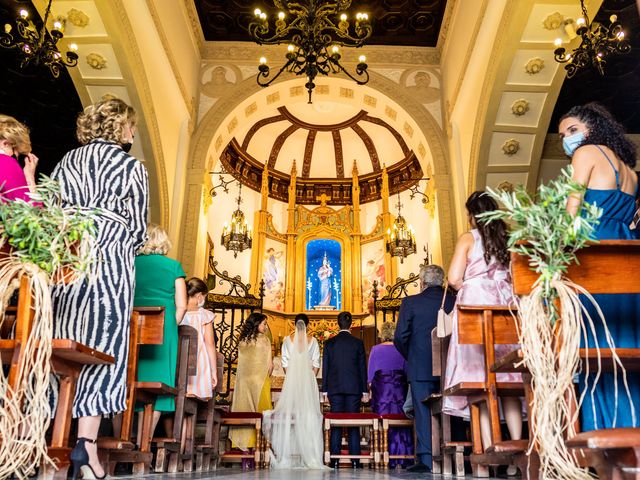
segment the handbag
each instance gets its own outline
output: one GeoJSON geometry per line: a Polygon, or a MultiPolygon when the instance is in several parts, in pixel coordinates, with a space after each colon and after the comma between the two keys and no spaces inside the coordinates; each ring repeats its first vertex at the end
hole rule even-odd
{"type": "Polygon", "coordinates": [[[442,338],[446,337],[450,335],[452,331],[452,325],[453,321],[452,314],[447,314],[444,309],[444,308],[448,286],[446,282],[445,286],[441,304],[437,317],[437,337],[442,338]]]}

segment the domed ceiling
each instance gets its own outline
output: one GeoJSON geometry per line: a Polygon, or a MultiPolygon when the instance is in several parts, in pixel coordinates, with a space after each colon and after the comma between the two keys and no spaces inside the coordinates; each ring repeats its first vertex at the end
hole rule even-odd
{"type": "Polygon", "coordinates": [[[318,203],[318,198],[323,192],[332,198],[332,204],[351,204],[352,175],[356,167],[361,193],[361,203],[380,199],[383,166],[387,169],[391,193],[411,187],[423,175],[420,163],[399,132],[384,120],[368,113],[365,109],[331,100],[323,101],[315,100],[313,104],[301,103],[291,103],[286,106],[263,109],[253,122],[238,126],[236,134],[221,155],[222,164],[227,171],[239,173],[238,178],[255,190],[260,191],[262,174],[266,164],[269,172],[270,196],[287,202],[287,191],[294,163],[296,171],[298,203],[318,203]]]}

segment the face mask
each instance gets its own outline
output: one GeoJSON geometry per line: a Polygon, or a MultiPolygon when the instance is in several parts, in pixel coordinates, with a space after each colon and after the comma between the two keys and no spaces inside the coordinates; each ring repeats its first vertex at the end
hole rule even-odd
{"type": "Polygon", "coordinates": [[[198,307],[201,308],[205,305],[205,301],[204,299],[202,300],[198,303],[198,307]]]}
{"type": "Polygon", "coordinates": [[[566,154],[571,157],[574,153],[577,148],[584,142],[585,136],[584,132],[578,132],[570,136],[563,137],[563,147],[566,154]]]}
{"type": "Polygon", "coordinates": [[[127,142],[122,144],[121,143],[121,147],[125,153],[129,153],[132,147],[132,142],[127,142]]]}

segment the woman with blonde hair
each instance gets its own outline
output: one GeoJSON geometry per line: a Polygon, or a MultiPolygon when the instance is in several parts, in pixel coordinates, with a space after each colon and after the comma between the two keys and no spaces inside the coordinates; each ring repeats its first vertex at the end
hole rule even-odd
{"type": "MultiPolygon", "coordinates": [[[[381,343],[372,348],[369,356],[368,371],[368,382],[371,393],[371,408],[374,413],[383,414],[403,414],[403,407],[408,391],[408,384],[406,372],[406,361],[393,344],[396,327],[395,323],[387,321],[382,324],[380,335],[381,343]]],[[[391,428],[388,437],[390,455],[410,455],[414,453],[412,433],[409,429],[391,428]]],[[[408,462],[402,460],[396,461],[391,459],[390,464],[391,468],[406,466],[408,462]]]]}
{"type": "Polygon", "coordinates": [[[82,468],[84,478],[103,478],[105,474],[98,458],[96,440],[102,416],[124,411],[126,406],[126,382],[130,321],[133,304],[135,276],[134,255],[145,243],[146,239],[149,187],[147,172],[143,164],[128,154],[136,132],[136,115],[134,109],[120,99],[109,99],[88,107],[79,116],[77,122],[77,136],[82,146],[67,153],[56,167],[51,177],[60,183],[62,203],[85,209],[94,219],[100,253],[90,280],[52,289],[54,312],[54,337],[72,339],[114,357],[116,363],[109,365],[89,365],[82,370],[78,379],[72,411],[73,418],[78,418],[78,441],[70,456],[73,466],[73,478],[77,478],[82,468]]]}
{"type": "MultiPolygon", "coordinates": [[[[171,243],[166,231],[156,224],[149,224],[147,229],[148,239],[137,255],[135,261],[136,284],[134,302],[135,306],[163,306],[165,310],[164,335],[162,345],[144,345],[139,348],[138,381],[147,382],[161,382],[175,388],[178,347],[178,326],[184,317],[187,307],[187,289],[185,281],[186,275],[179,262],[166,256],[171,248],[171,243]]],[[[159,396],[155,403],[152,433],[161,415],[175,411],[174,396],[159,396]]],[[[139,433],[142,427],[142,421],[139,421],[139,433]]],[[[169,429],[166,436],[172,436],[169,429]]]]}
{"type": "Polygon", "coordinates": [[[35,193],[35,174],[38,158],[31,151],[31,144],[28,128],[13,117],[0,114],[0,201],[14,200],[19,199],[29,201],[29,193],[35,193]],[[24,168],[21,168],[18,160],[19,156],[24,156],[24,168]]]}

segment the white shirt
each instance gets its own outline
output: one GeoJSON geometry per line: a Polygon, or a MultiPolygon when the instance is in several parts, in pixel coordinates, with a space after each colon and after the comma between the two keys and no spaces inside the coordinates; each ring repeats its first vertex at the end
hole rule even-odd
{"type": "MultiPolygon", "coordinates": [[[[320,368],[320,352],[319,345],[316,338],[312,336],[311,342],[308,343],[308,352],[313,368],[320,368]]],[[[287,368],[290,355],[290,352],[293,347],[291,338],[288,335],[284,340],[282,345],[281,356],[282,360],[281,363],[283,368],[287,368]]]]}

